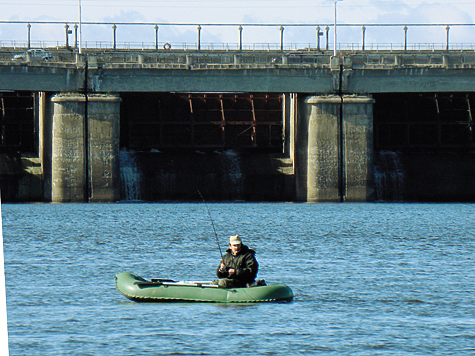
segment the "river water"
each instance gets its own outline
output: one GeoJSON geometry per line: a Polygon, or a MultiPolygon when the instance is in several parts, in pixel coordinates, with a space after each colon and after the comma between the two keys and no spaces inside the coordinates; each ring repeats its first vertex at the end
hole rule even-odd
{"type": "Polygon", "coordinates": [[[134,272],[146,278],[166,277],[181,280],[213,279],[219,256],[216,240],[205,205],[196,203],[119,203],[115,204],[7,204],[2,206],[9,345],[10,355],[221,355],[244,354],[277,355],[300,354],[369,355],[471,355],[475,353],[475,241],[474,222],[475,204],[403,204],[385,203],[361,204],[208,203],[222,249],[226,249],[227,235],[239,233],[246,244],[255,249],[260,266],[259,277],[270,283],[287,283],[296,295],[292,303],[233,305],[197,303],[135,303],[125,299],[114,287],[114,274],[126,271],[134,272]]]}

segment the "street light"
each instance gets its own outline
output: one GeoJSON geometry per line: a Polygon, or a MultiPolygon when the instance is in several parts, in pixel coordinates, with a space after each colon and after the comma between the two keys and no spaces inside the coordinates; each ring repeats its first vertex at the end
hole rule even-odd
{"type": "Polygon", "coordinates": [[[81,0],[78,0],[79,10],[79,54],[83,53],[82,52],[82,27],[81,10],[81,0]]]}
{"type": "Polygon", "coordinates": [[[337,48],[337,6],[336,6],[338,1],[344,1],[342,0],[334,0],[334,51],[333,55],[336,56],[337,48]]]}

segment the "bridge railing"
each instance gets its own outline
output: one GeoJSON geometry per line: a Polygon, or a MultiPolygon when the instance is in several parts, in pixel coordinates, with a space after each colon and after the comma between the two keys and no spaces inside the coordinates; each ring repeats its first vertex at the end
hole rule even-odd
{"type": "MultiPolygon", "coordinates": [[[[170,45],[170,49],[186,51],[267,51],[271,52],[278,51],[286,51],[310,49],[316,50],[315,43],[290,43],[282,45],[278,43],[244,43],[240,45],[239,43],[201,43],[199,49],[196,43],[178,42],[160,42],[157,49],[161,50],[166,46],[170,45]]],[[[360,51],[364,50],[371,51],[443,51],[448,49],[446,43],[367,43],[363,49],[361,43],[338,43],[338,51],[360,51]]],[[[151,42],[118,42],[114,45],[111,41],[85,41],[82,45],[82,49],[105,50],[139,50],[144,51],[157,50],[156,45],[151,42]]],[[[31,41],[29,45],[26,41],[10,40],[0,40],[0,49],[6,49],[25,50],[31,48],[56,49],[60,49],[65,47],[64,43],[57,41],[31,41]]],[[[448,50],[453,51],[460,51],[475,50],[475,43],[451,43],[448,50]]],[[[74,46],[70,46],[71,49],[78,49],[74,46]]],[[[320,48],[323,52],[326,48],[320,48]]],[[[328,50],[333,50],[330,46],[328,50]]]]}
{"type": "MultiPolygon", "coordinates": [[[[319,50],[333,50],[335,46],[333,40],[334,24],[191,24],[169,23],[107,23],[83,22],[81,47],[88,49],[160,50],[165,47],[177,50],[240,50],[270,51],[281,50],[285,51],[312,48],[319,50]]],[[[338,24],[338,37],[337,50],[474,50],[475,24],[415,24],[338,24]]],[[[0,21],[0,28],[3,38],[0,42],[0,48],[40,48],[79,47],[79,26],[77,22],[17,21],[0,21]],[[50,36],[49,40],[38,36],[50,36]]]]}

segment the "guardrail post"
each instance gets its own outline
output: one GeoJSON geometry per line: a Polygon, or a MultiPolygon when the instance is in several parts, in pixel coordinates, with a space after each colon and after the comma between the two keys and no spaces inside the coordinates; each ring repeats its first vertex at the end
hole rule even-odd
{"type": "Polygon", "coordinates": [[[116,32],[117,26],[115,24],[112,26],[113,32],[113,48],[115,51],[116,47],[116,32]]]}
{"type": "Polygon", "coordinates": [[[363,24],[362,29],[362,49],[364,52],[365,48],[365,34],[366,28],[363,24]]]}
{"type": "Polygon", "coordinates": [[[198,41],[197,48],[199,52],[201,48],[201,27],[199,24],[197,28],[198,32],[198,41]]]}
{"type": "Polygon", "coordinates": [[[407,33],[408,27],[406,26],[404,26],[404,34],[405,32],[404,37],[404,51],[407,51],[407,33]]]}
{"type": "Polygon", "coordinates": [[[65,29],[65,38],[66,36],[65,47],[68,48],[69,48],[69,34],[73,33],[71,32],[73,31],[69,29],[69,25],[66,23],[64,27],[65,29]]]}
{"type": "Polygon", "coordinates": [[[74,48],[77,48],[78,40],[78,36],[77,38],[78,32],[77,33],[78,27],[78,25],[76,24],[74,25],[75,37],[74,44],[74,48]]]}
{"type": "Polygon", "coordinates": [[[329,26],[326,26],[325,30],[326,32],[326,50],[329,50],[329,26]]]}
{"type": "Polygon", "coordinates": [[[320,30],[320,26],[318,26],[316,27],[317,35],[317,47],[316,45],[318,52],[320,49],[320,36],[324,35],[322,34],[324,33],[320,30]]]}
{"type": "Polygon", "coordinates": [[[31,25],[29,22],[27,25],[28,32],[27,43],[28,50],[30,47],[31,41],[30,43],[31,36],[31,25]]]}
{"type": "Polygon", "coordinates": [[[446,51],[449,51],[449,33],[450,27],[448,24],[446,27],[446,51]]]}
{"type": "Polygon", "coordinates": [[[281,24],[280,28],[281,36],[280,50],[283,51],[283,47],[284,33],[284,28],[281,24]]]}
{"type": "Polygon", "coordinates": [[[159,40],[158,33],[159,27],[156,23],[154,27],[155,31],[155,48],[158,52],[158,46],[159,40]]]}
{"type": "Polygon", "coordinates": [[[242,32],[243,28],[240,24],[238,28],[239,32],[239,50],[242,51],[242,32]]]}

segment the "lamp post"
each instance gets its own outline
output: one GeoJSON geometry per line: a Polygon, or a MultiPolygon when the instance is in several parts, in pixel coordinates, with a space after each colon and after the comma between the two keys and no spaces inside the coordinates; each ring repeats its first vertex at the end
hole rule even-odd
{"type": "Polygon", "coordinates": [[[336,6],[338,1],[343,1],[341,0],[334,0],[334,51],[333,55],[336,56],[337,48],[337,6],[336,6]]]}
{"type": "Polygon", "coordinates": [[[79,44],[79,49],[78,51],[80,55],[82,52],[82,27],[81,10],[81,0],[78,0],[79,14],[79,36],[78,40],[79,44]]]}

